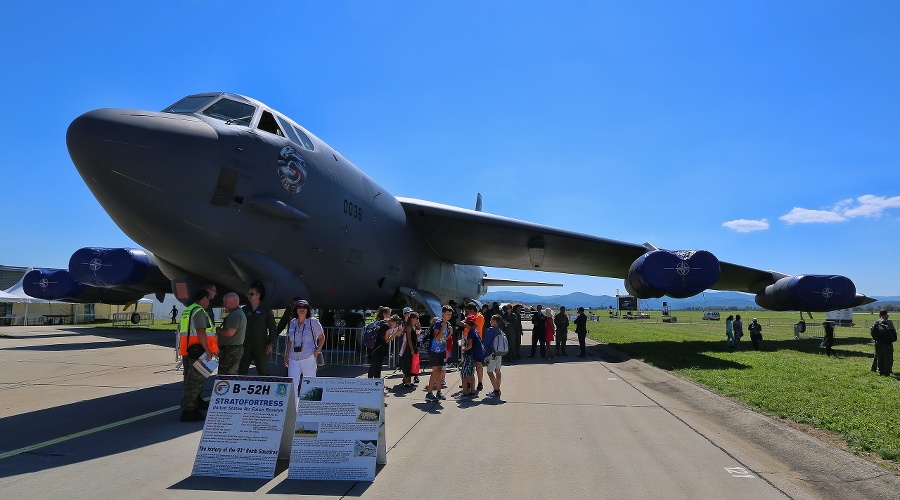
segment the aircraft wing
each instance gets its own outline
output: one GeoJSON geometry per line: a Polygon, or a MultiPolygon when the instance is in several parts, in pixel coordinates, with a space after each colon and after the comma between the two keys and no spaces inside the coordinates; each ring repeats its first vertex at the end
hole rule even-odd
{"type": "MultiPolygon", "coordinates": [[[[626,278],[631,264],[649,250],[643,246],[564,230],[552,227],[485,213],[416,199],[398,198],[412,224],[422,235],[437,255],[454,263],[506,268],[543,271],[617,278],[626,278]]],[[[712,289],[758,293],[787,274],[755,269],[720,261],[721,276],[712,289]]]]}

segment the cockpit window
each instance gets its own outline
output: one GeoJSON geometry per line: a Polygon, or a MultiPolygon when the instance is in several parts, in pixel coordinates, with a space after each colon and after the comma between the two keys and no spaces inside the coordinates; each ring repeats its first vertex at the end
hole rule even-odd
{"type": "Polygon", "coordinates": [[[226,98],[222,98],[207,108],[202,113],[210,117],[226,121],[225,123],[249,126],[256,108],[249,104],[233,100],[226,98]]]}
{"type": "Polygon", "coordinates": [[[286,120],[279,116],[276,116],[276,118],[289,139],[296,144],[300,145],[300,139],[299,139],[291,126],[286,120]]]}
{"type": "Polygon", "coordinates": [[[279,136],[284,137],[285,135],[280,128],[271,112],[267,111],[263,111],[258,124],[257,123],[257,128],[279,136]]]}
{"type": "Polygon", "coordinates": [[[189,114],[194,112],[216,98],[216,96],[188,96],[167,108],[162,111],[166,113],[189,114]]]}
{"type": "Polygon", "coordinates": [[[309,138],[300,128],[294,127],[295,132],[299,137],[301,146],[310,151],[314,150],[313,144],[309,138]]]}
{"type": "Polygon", "coordinates": [[[290,140],[296,144],[309,151],[314,151],[313,146],[308,136],[299,129],[294,126],[287,120],[279,116],[275,116],[290,140]]]}

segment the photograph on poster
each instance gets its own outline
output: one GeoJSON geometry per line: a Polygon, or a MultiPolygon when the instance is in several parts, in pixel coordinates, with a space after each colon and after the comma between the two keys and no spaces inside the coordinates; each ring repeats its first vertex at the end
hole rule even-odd
{"type": "Polygon", "coordinates": [[[297,426],[295,430],[295,437],[306,438],[315,438],[318,436],[319,428],[319,421],[306,421],[304,422],[297,422],[297,426]]]}
{"type": "Polygon", "coordinates": [[[377,440],[356,440],[354,448],[354,457],[375,457],[377,453],[377,440]]]}
{"type": "Polygon", "coordinates": [[[323,393],[323,387],[313,387],[308,389],[301,392],[299,398],[304,401],[322,401],[323,393]]]}
{"type": "Polygon", "coordinates": [[[381,409],[372,407],[358,406],[359,413],[357,417],[357,422],[377,422],[379,421],[381,409]]]}

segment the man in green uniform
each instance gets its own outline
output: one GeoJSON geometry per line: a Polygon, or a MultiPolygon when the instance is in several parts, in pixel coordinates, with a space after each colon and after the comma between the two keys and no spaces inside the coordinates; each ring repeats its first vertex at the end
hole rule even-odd
{"type": "Polygon", "coordinates": [[[195,294],[193,303],[183,310],[179,325],[179,351],[182,356],[182,361],[184,372],[184,385],[181,405],[182,411],[180,419],[183,422],[195,422],[205,420],[205,415],[200,410],[200,405],[207,402],[200,400],[200,395],[206,378],[192,366],[197,358],[190,356],[191,351],[198,350],[195,346],[201,346],[203,353],[198,355],[209,361],[217,351],[217,345],[215,341],[215,327],[205,310],[209,305],[209,291],[202,289],[195,294]]]}
{"type": "Polygon", "coordinates": [[[261,282],[255,281],[250,286],[247,293],[249,304],[243,307],[247,321],[244,345],[244,351],[238,371],[239,375],[247,375],[249,371],[249,365],[253,362],[259,375],[265,376],[269,375],[268,366],[268,356],[271,352],[278,335],[274,317],[270,308],[261,306],[261,302],[265,297],[265,287],[261,282]]]}
{"type": "Polygon", "coordinates": [[[299,297],[294,297],[291,301],[289,305],[285,310],[282,317],[279,321],[276,330],[279,334],[283,331],[289,326],[290,320],[294,318],[294,313],[297,303],[302,299],[299,297]]]}
{"type": "Polygon", "coordinates": [[[218,373],[224,375],[234,375],[238,374],[240,362],[243,357],[246,326],[246,317],[243,311],[239,306],[239,296],[234,292],[226,294],[223,298],[223,305],[229,312],[222,324],[222,329],[218,332],[219,356],[219,364],[218,373]]]}
{"type": "Polygon", "coordinates": [[[893,344],[897,339],[897,333],[892,320],[888,319],[888,311],[883,309],[880,312],[880,318],[875,321],[871,330],[871,335],[875,343],[875,358],[872,365],[872,371],[877,371],[883,376],[890,376],[892,371],[893,359],[893,344]]]}

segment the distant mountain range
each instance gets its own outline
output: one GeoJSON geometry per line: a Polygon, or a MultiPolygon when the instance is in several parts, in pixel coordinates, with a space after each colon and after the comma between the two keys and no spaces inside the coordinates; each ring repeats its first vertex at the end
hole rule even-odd
{"type": "MultiPolygon", "coordinates": [[[[674,310],[695,309],[723,309],[732,310],[759,309],[754,300],[755,296],[751,294],[730,291],[722,292],[707,291],[696,296],[684,299],[672,299],[667,297],[660,299],[643,299],[639,301],[639,309],[644,310],[660,310],[664,301],[668,304],[669,308],[674,310]]],[[[564,306],[568,309],[575,309],[580,306],[589,309],[606,309],[610,307],[617,308],[617,301],[615,297],[606,295],[599,296],[578,292],[561,295],[543,296],[513,291],[496,291],[485,294],[480,300],[484,302],[518,302],[528,305],[535,305],[539,304],[552,307],[564,306]]],[[[875,297],[879,301],[870,305],[877,310],[880,306],[894,305],[900,305],[900,296],[875,297]]]]}

